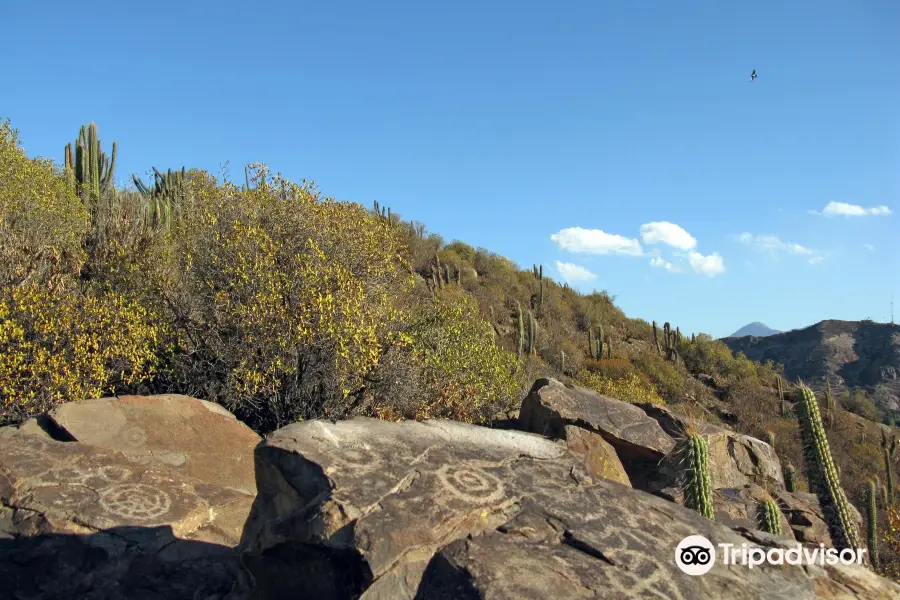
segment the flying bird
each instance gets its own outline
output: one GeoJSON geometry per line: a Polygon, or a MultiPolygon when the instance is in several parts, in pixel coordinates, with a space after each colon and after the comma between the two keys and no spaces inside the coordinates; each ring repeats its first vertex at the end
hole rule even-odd
{"type": "Polygon", "coordinates": [[[750,80],[751,82],[755,80],[757,78],[757,74],[755,69],[753,69],[750,80]]]}

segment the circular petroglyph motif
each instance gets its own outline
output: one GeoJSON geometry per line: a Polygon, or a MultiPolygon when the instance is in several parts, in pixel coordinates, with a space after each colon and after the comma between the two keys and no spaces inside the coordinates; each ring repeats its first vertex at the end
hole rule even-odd
{"type": "Polygon", "coordinates": [[[501,482],[494,476],[480,469],[467,465],[454,466],[446,465],[437,472],[437,476],[443,487],[456,497],[471,503],[482,504],[496,502],[504,496],[505,491],[501,482]]]}
{"type": "Polygon", "coordinates": [[[123,436],[126,443],[133,446],[139,446],[144,444],[147,439],[147,434],[141,427],[132,427],[124,432],[123,436]]]}
{"type": "Polygon", "coordinates": [[[154,487],[144,484],[117,484],[100,491],[100,502],[104,509],[113,514],[127,519],[144,520],[152,520],[168,513],[171,507],[171,499],[167,493],[154,487]]]}
{"type": "Polygon", "coordinates": [[[126,468],[116,465],[108,465],[100,468],[98,472],[100,477],[113,482],[120,483],[124,482],[130,478],[132,474],[131,471],[126,468]]]}

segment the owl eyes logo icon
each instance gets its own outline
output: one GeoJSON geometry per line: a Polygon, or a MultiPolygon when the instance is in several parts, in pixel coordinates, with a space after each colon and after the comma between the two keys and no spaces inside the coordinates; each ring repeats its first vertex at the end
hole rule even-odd
{"type": "Polygon", "coordinates": [[[703,536],[696,535],[692,535],[683,539],[676,548],[675,555],[675,561],[680,570],[689,575],[696,576],[705,574],[712,568],[715,563],[716,555],[713,544],[703,536]]]}

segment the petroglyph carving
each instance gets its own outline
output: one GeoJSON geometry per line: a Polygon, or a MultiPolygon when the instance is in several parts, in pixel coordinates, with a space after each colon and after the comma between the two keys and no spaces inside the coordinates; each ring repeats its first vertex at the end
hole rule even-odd
{"type": "Polygon", "coordinates": [[[474,466],[462,464],[464,465],[445,465],[438,470],[436,474],[443,488],[457,498],[473,504],[481,505],[494,503],[504,498],[505,490],[502,483],[494,476],[474,466]]]}
{"type": "Polygon", "coordinates": [[[119,484],[103,489],[100,493],[100,502],[104,509],[113,514],[127,519],[142,520],[152,520],[167,514],[171,507],[171,499],[167,493],[154,487],[144,484],[119,484]]]}

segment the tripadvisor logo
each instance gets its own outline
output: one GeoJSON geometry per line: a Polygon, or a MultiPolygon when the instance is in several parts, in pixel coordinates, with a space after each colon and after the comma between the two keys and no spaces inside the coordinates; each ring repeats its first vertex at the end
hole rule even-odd
{"type": "Polygon", "coordinates": [[[866,548],[852,549],[844,549],[826,548],[823,543],[816,547],[805,547],[799,542],[788,548],[767,548],[759,546],[751,546],[745,542],[739,546],[729,543],[720,543],[715,546],[705,537],[698,535],[692,535],[683,539],[675,549],[675,561],[680,570],[689,575],[703,575],[710,571],[716,562],[716,546],[721,552],[722,564],[746,566],[751,569],[763,565],[807,565],[832,566],[838,564],[862,564],[867,550],[866,548]]]}

